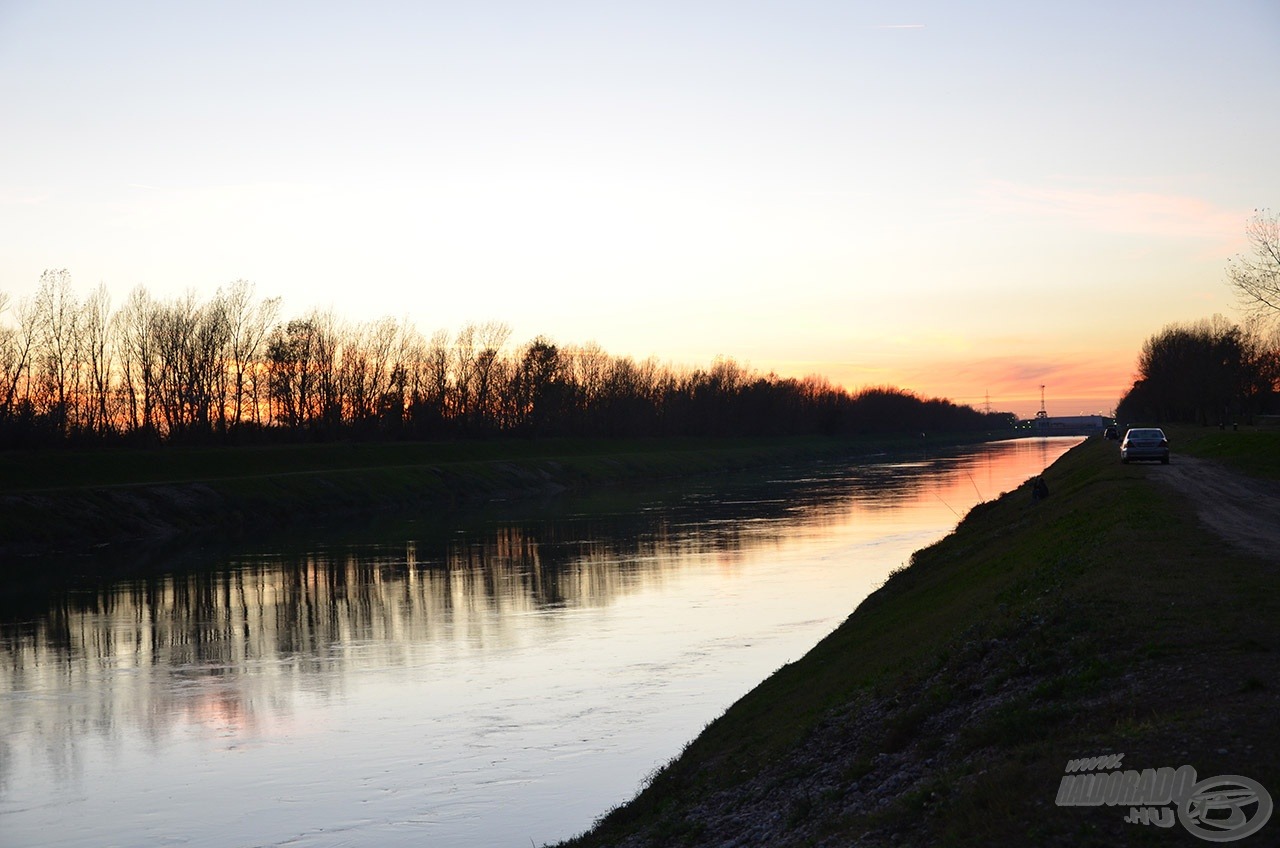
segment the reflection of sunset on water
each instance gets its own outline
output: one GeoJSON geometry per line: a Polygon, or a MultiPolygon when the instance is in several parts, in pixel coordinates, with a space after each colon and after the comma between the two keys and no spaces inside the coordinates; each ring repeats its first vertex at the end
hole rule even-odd
{"type": "Polygon", "coordinates": [[[249,703],[237,697],[237,693],[217,689],[199,693],[190,701],[182,705],[177,718],[182,723],[199,726],[205,730],[220,736],[236,738],[253,738],[265,729],[260,717],[249,703]]]}

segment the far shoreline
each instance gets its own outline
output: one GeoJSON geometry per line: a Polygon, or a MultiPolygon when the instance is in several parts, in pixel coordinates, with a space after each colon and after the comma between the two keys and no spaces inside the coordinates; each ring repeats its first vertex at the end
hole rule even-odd
{"type": "Polygon", "coordinates": [[[487,440],[449,442],[306,445],[242,448],[177,448],[89,452],[41,451],[0,453],[0,549],[7,578],[19,577],[16,562],[72,556],[82,560],[105,548],[147,542],[175,543],[213,533],[253,533],[317,521],[415,508],[447,510],[489,502],[825,459],[865,460],[875,456],[935,451],[1015,437],[1014,431],[928,435],[848,437],[487,440]]]}

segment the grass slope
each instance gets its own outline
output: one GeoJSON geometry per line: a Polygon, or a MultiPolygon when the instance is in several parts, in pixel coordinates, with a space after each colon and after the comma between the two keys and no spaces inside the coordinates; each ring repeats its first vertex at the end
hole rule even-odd
{"type": "MultiPolygon", "coordinates": [[[[1033,504],[1028,487],[974,509],[950,536],[918,554],[803,659],[780,669],[716,720],[632,802],[612,812],[571,846],[772,845],[1168,845],[1191,834],[1123,822],[1127,807],[1058,807],[1054,801],[1068,759],[1123,752],[1125,769],[1195,766],[1201,778],[1232,773],[1255,778],[1280,798],[1280,581],[1277,566],[1235,554],[1199,527],[1190,506],[1151,480],[1164,466],[1121,466],[1115,444],[1095,439],[1066,454],[1045,474],[1051,497],[1033,504]]],[[[1249,434],[1250,450],[1270,458],[1253,465],[1267,468],[1280,454],[1280,434],[1249,434]]],[[[1197,450],[1232,454],[1236,446],[1205,442],[1197,450]]]]}

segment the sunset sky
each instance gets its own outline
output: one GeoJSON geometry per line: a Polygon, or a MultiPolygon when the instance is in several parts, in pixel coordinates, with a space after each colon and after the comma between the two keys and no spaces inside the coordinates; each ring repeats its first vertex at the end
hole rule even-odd
{"type": "Polygon", "coordinates": [[[822,374],[843,385],[891,384],[1030,416],[1045,384],[1051,414],[1108,411],[1130,383],[1140,343],[1166,323],[1236,313],[1223,271],[1254,208],[1280,205],[1280,2],[1203,2],[669,2],[55,2],[0,1],[0,293],[29,297],[45,268],[67,268],[81,293],[104,281],[118,303],[138,283],[164,298],[248,278],[263,296],[281,295],[287,317],[326,307],[351,320],[407,316],[425,333],[474,321],[505,320],[519,343],[541,333],[565,345],[593,340],[610,352],[698,366],[721,354],[780,375],[822,374]]]}

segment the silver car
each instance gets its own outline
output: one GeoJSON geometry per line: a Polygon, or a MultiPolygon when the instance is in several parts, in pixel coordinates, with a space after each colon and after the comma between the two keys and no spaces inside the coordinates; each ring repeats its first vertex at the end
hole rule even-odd
{"type": "Polygon", "coordinates": [[[1165,464],[1169,464],[1169,442],[1163,431],[1158,428],[1131,428],[1125,434],[1120,446],[1121,461],[1126,464],[1131,460],[1158,460],[1165,464]]]}

